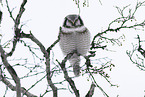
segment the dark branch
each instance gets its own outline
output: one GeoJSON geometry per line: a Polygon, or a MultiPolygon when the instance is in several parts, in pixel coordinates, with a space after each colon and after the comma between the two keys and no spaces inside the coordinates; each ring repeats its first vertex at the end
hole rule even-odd
{"type": "Polygon", "coordinates": [[[3,63],[7,69],[9,73],[12,77],[16,85],[16,87],[17,97],[21,97],[21,87],[20,80],[16,72],[12,66],[8,63],[7,58],[5,54],[5,52],[1,46],[0,44],[0,48],[1,58],[3,63]]]}
{"type": "Polygon", "coordinates": [[[46,66],[46,74],[47,76],[46,75],[48,83],[52,89],[53,91],[53,97],[57,97],[57,88],[52,81],[51,77],[50,64],[50,51],[48,52],[40,41],[35,37],[33,35],[30,30],[30,34],[25,34],[23,31],[21,34],[21,38],[26,38],[30,39],[39,46],[40,49],[42,53],[43,53],[46,60],[45,64],[46,66]]]}
{"type": "Polygon", "coordinates": [[[96,87],[94,83],[92,83],[90,89],[85,97],[92,97],[94,93],[95,87],[96,87]]]}
{"type": "Polygon", "coordinates": [[[91,70],[87,69],[96,87],[97,87],[102,91],[105,96],[109,97],[107,93],[99,86],[95,79],[93,75],[90,71],[91,70]]]}
{"type": "Polygon", "coordinates": [[[12,55],[15,50],[17,42],[20,40],[21,34],[21,29],[19,28],[20,20],[22,15],[25,10],[24,6],[26,5],[27,1],[28,0],[23,0],[23,1],[20,7],[19,13],[17,15],[16,19],[14,18],[11,11],[10,10],[8,3],[8,1],[6,0],[6,2],[9,14],[10,14],[10,16],[14,22],[14,30],[15,36],[14,37],[12,50],[6,55],[8,56],[12,56],[12,55]]]}
{"type": "MultiPolygon", "coordinates": [[[[16,87],[13,85],[11,85],[13,84],[9,82],[2,74],[1,72],[0,75],[1,81],[13,91],[16,91],[16,87]]],[[[26,90],[26,89],[22,87],[21,89],[22,93],[26,95],[28,97],[38,97],[36,95],[32,94],[26,90]]]]}
{"type": "MultiPolygon", "coordinates": [[[[85,56],[86,62],[87,63],[85,63],[87,67],[86,72],[87,73],[89,73],[90,77],[92,80],[93,84],[95,84],[95,86],[99,88],[105,95],[105,96],[109,97],[107,93],[99,86],[94,77],[93,74],[98,74],[98,73],[105,78],[106,81],[112,86],[116,86],[118,85],[114,85],[107,79],[109,78],[108,74],[106,74],[103,70],[107,68],[109,68],[111,72],[112,66],[114,67],[114,65],[109,61],[103,65],[101,63],[102,67],[98,68],[98,69],[93,67],[91,64],[90,59],[90,58],[95,56],[95,52],[91,52],[91,54],[87,56],[85,56]],[[109,63],[111,65],[106,65],[109,63]]],[[[95,87],[92,86],[90,89],[91,92],[87,92],[89,93],[85,96],[88,97],[92,97],[93,94],[91,93],[95,90],[93,90],[95,87]],[[91,90],[92,89],[92,92],[91,90]]]]}
{"type": "MultiPolygon", "coordinates": [[[[58,62],[64,74],[64,77],[71,87],[74,92],[76,96],[76,97],[80,97],[79,90],[78,91],[73,80],[70,78],[66,69],[65,66],[66,61],[70,59],[71,57],[76,51],[74,51],[68,54],[67,55],[62,61],[61,63],[58,62]]],[[[58,61],[58,60],[57,59],[57,61],[58,61]]]]}
{"type": "Polygon", "coordinates": [[[140,42],[141,44],[141,41],[139,35],[137,35],[138,42],[139,46],[138,45],[138,50],[145,59],[145,50],[142,48],[140,42]]]}
{"type": "Polygon", "coordinates": [[[13,41],[13,45],[12,49],[9,53],[8,52],[6,56],[12,56],[12,55],[14,52],[16,48],[17,42],[18,41],[14,39],[13,41]]]}
{"type": "Polygon", "coordinates": [[[85,65],[86,63],[87,68],[92,67],[94,66],[91,65],[91,61],[90,58],[95,56],[95,54],[96,56],[95,51],[89,51],[90,55],[86,56],[83,57],[86,59],[85,65]]]}
{"type": "Polygon", "coordinates": [[[15,23],[15,20],[12,14],[12,12],[9,7],[8,2],[8,0],[6,0],[6,2],[9,14],[10,14],[10,16],[15,23]]]}
{"type": "Polygon", "coordinates": [[[132,14],[130,9],[129,8],[129,12],[127,16],[124,15],[124,11],[126,10],[129,5],[124,7],[123,8],[123,9],[118,8],[120,7],[116,7],[118,11],[121,16],[122,17],[120,17],[116,19],[111,22],[110,23],[107,30],[104,31],[99,33],[93,37],[92,43],[91,44],[91,48],[89,49],[94,49],[98,48],[96,42],[95,41],[97,37],[102,37],[103,35],[108,33],[109,32],[117,32],[122,29],[126,29],[128,28],[132,29],[130,28],[137,29],[137,27],[144,27],[145,25],[145,19],[143,22],[130,25],[124,25],[131,20],[136,20],[135,17],[135,13],[137,12],[138,8],[142,7],[143,5],[144,7],[145,1],[143,2],[137,2],[137,4],[135,8],[135,10],[132,14]],[[111,25],[115,23],[120,23],[120,26],[116,28],[111,28],[111,25]]]}
{"type": "MultiPolygon", "coordinates": [[[[48,46],[47,52],[50,52],[50,49],[51,51],[53,47],[59,42],[60,38],[60,34],[59,33],[58,38],[49,48],[48,46]]],[[[60,29],[61,31],[61,26],[60,29]]]]}
{"type": "Polygon", "coordinates": [[[23,1],[20,7],[19,13],[18,13],[16,18],[15,21],[15,28],[19,28],[18,27],[20,23],[20,20],[22,15],[25,10],[25,8],[24,7],[27,2],[27,0],[23,0],[23,1]]]}
{"type": "Polygon", "coordinates": [[[133,50],[131,51],[126,51],[126,53],[129,57],[132,63],[135,64],[136,64],[137,67],[141,70],[145,71],[144,60],[145,59],[138,56],[140,55],[136,54],[137,59],[134,59],[133,57],[136,51],[138,51],[138,46],[134,46],[133,44],[133,50]],[[140,62],[139,63],[139,61],[140,61],[140,62]]]}

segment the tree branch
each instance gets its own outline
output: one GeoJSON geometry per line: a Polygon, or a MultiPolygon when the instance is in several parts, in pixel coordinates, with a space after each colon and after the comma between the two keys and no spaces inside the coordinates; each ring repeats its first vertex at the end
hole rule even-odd
{"type": "Polygon", "coordinates": [[[95,87],[96,87],[94,83],[92,83],[90,89],[85,97],[92,97],[94,93],[95,87]]]}
{"type": "MultiPolygon", "coordinates": [[[[16,87],[11,84],[2,74],[3,73],[0,73],[1,79],[1,81],[13,91],[16,91],[16,87]]],[[[26,95],[28,97],[38,97],[36,95],[32,94],[26,90],[26,89],[22,87],[21,89],[22,93],[26,95]]]]}
{"type": "Polygon", "coordinates": [[[129,57],[132,63],[135,64],[136,64],[137,67],[141,70],[145,71],[144,60],[144,58],[140,58],[136,53],[136,56],[138,60],[135,60],[132,58],[135,53],[135,51],[139,50],[138,49],[138,45],[137,47],[133,45],[133,49],[131,53],[131,51],[126,51],[126,53],[129,57]],[[138,62],[139,59],[141,62],[138,62]]]}
{"type": "Polygon", "coordinates": [[[1,58],[3,63],[12,77],[15,83],[16,83],[16,87],[17,97],[21,97],[21,87],[20,80],[16,72],[10,64],[8,63],[7,58],[5,54],[5,52],[1,46],[0,44],[0,48],[1,58]]]}
{"type": "Polygon", "coordinates": [[[98,37],[102,37],[103,35],[108,33],[109,32],[117,32],[122,29],[130,28],[131,30],[131,28],[136,29],[138,29],[135,27],[144,27],[145,25],[145,19],[144,21],[140,23],[136,23],[129,26],[124,24],[128,23],[127,22],[134,19],[135,21],[135,16],[134,16],[138,9],[140,7],[144,6],[145,2],[145,1],[143,2],[137,2],[137,4],[135,8],[135,10],[132,14],[130,9],[129,8],[129,12],[127,16],[124,15],[125,8],[126,9],[129,5],[122,8],[124,9],[120,9],[119,7],[116,7],[118,11],[121,16],[121,17],[118,18],[109,23],[108,29],[102,32],[101,32],[94,36],[91,44],[91,48],[89,49],[96,49],[97,47],[96,43],[95,42],[96,38],[98,37]],[[115,23],[117,23],[115,22],[120,23],[120,26],[116,28],[111,28],[111,25],[115,23]]]}
{"type": "Polygon", "coordinates": [[[13,45],[12,49],[8,54],[7,52],[6,56],[12,56],[12,55],[14,52],[16,48],[17,42],[18,41],[14,39],[13,41],[13,45]]]}
{"type": "Polygon", "coordinates": [[[90,72],[88,68],[88,71],[93,81],[98,88],[102,91],[105,96],[109,97],[107,93],[99,86],[91,72],[90,72]]]}
{"type": "Polygon", "coordinates": [[[25,10],[24,6],[26,5],[27,1],[28,0],[23,0],[23,1],[20,7],[19,13],[17,15],[16,19],[14,18],[11,11],[10,10],[8,3],[8,1],[6,0],[6,2],[9,14],[10,14],[10,16],[14,22],[14,28],[15,36],[14,37],[12,50],[6,55],[8,56],[12,56],[13,52],[15,51],[16,45],[19,40],[21,36],[21,29],[19,28],[20,20],[22,15],[25,10]]]}
{"type": "MultiPolygon", "coordinates": [[[[51,52],[49,51],[52,50],[53,47],[59,42],[60,38],[60,34],[59,32],[58,38],[49,48],[48,46],[47,52],[51,52]]],[[[61,28],[60,26],[60,30],[61,32],[61,28]]]]}
{"type": "Polygon", "coordinates": [[[15,20],[12,14],[12,12],[9,7],[8,2],[8,0],[6,0],[6,6],[7,4],[8,11],[10,15],[10,16],[15,23],[15,20]]]}
{"type": "Polygon", "coordinates": [[[15,21],[15,26],[13,27],[18,28],[19,24],[20,24],[20,20],[22,15],[25,10],[25,8],[24,7],[27,2],[27,0],[23,0],[23,1],[20,7],[19,13],[18,13],[16,18],[15,21]]]}
{"type": "Polygon", "coordinates": [[[141,41],[139,35],[137,35],[138,42],[139,46],[138,45],[138,50],[145,59],[145,50],[142,48],[140,42],[141,44],[141,41]]]}
{"type": "Polygon", "coordinates": [[[46,60],[45,64],[46,66],[46,72],[48,84],[49,84],[53,91],[53,97],[57,97],[57,88],[52,81],[51,78],[50,64],[50,51],[48,52],[40,41],[36,38],[35,38],[31,32],[30,30],[30,34],[25,34],[23,31],[21,34],[21,38],[26,38],[30,39],[39,46],[40,49],[42,53],[43,53],[46,60]]]}
{"type": "Polygon", "coordinates": [[[78,91],[73,80],[70,78],[66,69],[65,66],[66,61],[71,58],[71,56],[77,51],[74,51],[68,54],[67,55],[62,61],[63,62],[59,63],[58,60],[57,61],[59,64],[64,74],[64,77],[71,87],[74,92],[76,96],[76,97],[80,97],[79,90],[78,91]]]}
{"type": "MultiPolygon", "coordinates": [[[[20,18],[21,20],[22,15],[25,10],[24,6],[26,5],[27,1],[28,0],[23,0],[23,1],[20,7],[19,13],[17,15],[16,19],[13,18],[12,13],[10,10],[9,6],[8,5],[8,1],[6,0],[8,10],[10,14],[10,16],[13,20],[15,22],[14,29],[15,34],[13,43],[13,47],[11,51],[7,54],[7,56],[11,56],[15,50],[17,42],[18,42],[20,38],[28,38],[30,39],[40,47],[42,53],[43,53],[46,60],[45,65],[46,63],[46,67],[47,79],[48,83],[52,89],[53,91],[53,96],[56,97],[57,97],[57,89],[54,85],[51,79],[50,63],[50,52],[48,49],[48,53],[45,48],[40,41],[35,38],[30,31],[30,34],[27,34],[23,33],[23,30],[22,32],[20,27],[19,29],[20,22],[20,18]]],[[[56,43],[54,45],[58,42],[57,40],[56,43]]],[[[49,47],[51,48],[54,46],[49,47]]]]}

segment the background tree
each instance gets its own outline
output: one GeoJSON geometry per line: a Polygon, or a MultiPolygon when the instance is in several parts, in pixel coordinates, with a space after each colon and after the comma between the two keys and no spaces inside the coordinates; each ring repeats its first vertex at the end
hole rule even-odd
{"type": "MultiPolygon", "coordinates": [[[[103,58],[96,56],[99,52],[103,52],[110,51],[110,48],[113,48],[112,44],[113,45],[123,46],[122,42],[125,40],[125,33],[117,35],[123,30],[139,30],[139,31],[144,29],[145,22],[144,20],[140,21],[135,17],[139,9],[140,9],[145,5],[145,1],[140,2],[139,0],[133,8],[130,8],[131,5],[128,5],[121,8],[115,5],[115,7],[120,15],[110,22],[107,27],[104,27],[104,29],[94,35],[91,44],[90,50],[88,54],[85,58],[82,58],[81,76],[77,78],[73,75],[72,71],[72,67],[68,66],[67,60],[72,56],[73,52],[69,54],[62,59],[61,60],[57,57],[55,55],[56,50],[54,49],[59,41],[59,35],[53,43],[48,47],[41,42],[37,36],[33,35],[33,31],[26,31],[25,26],[29,20],[25,22],[21,21],[23,16],[25,13],[25,8],[29,1],[25,0],[20,1],[19,7],[13,8],[10,6],[8,0],[5,0],[3,5],[6,6],[7,10],[14,25],[13,28],[13,32],[7,32],[10,33],[14,33],[12,37],[7,39],[7,41],[3,43],[3,37],[5,37],[4,32],[1,35],[0,56],[1,54],[0,75],[0,79],[2,83],[6,86],[3,96],[7,96],[10,92],[9,89],[16,92],[15,96],[20,97],[25,95],[29,97],[34,97],[39,96],[43,97],[52,95],[50,93],[55,97],[59,96],[60,91],[65,90],[71,93],[77,97],[81,97],[81,91],[85,91],[82,89],[78,89],[76,78],[81,83],[83,78],[87,79],[89,85],[88,89],[85,93],[85,97],[92,97],[96,88],[98,88],[105,96],[109,97],[109,94],[104,89],[102,85],[98,84],[97,80],[98,76],[102,77],[101,81],[105,80],[110,86],[114,86],[118,87],[119,86],[111,83],[109,73],[115,65],[112,63],[112,59],[108,56],[103,58]],[[19,57],[20,54],[16,54],[19,49],[23,53],[24,53],[23,57],[19,57]],[[41,83],[46,86],[45,88],[39,87],[36,86],[41,83]],[[35,88],[39,90],[39,93],[31,92],[35,88]]],[[[133,51],[131,52],[127,51],[127,54],[132,62],[138,66],[142,70],[144,70],[144,53],[143,44],[144,40],[141,40],[140,35],[137,35],[137,45],[133,46],[133,51]],[[142,58],[136,53],[136,57],[132,56],[136,50],[139,54],[143,56],[142,58]],[[132,58],[138,58],[140,61],[133,60],[132,58]]],[[[85,0],[81,3],[79,0],[75,0],[75,4],[76,3],[80,14],[82,6],[88,6],[91,1],[85,0]]],[[[6,10],[1,13],[6,13],[6,10]]],[[[101,1],[98,2],[102,5],[101,1]]],[[[39,15],[39,10],[37,10],[37,11],[39,15]]],[[[46,41],[51,41],[50,39],[46,41]]],[[[109,52],[112,53],[114,52],[109,52]]]]}

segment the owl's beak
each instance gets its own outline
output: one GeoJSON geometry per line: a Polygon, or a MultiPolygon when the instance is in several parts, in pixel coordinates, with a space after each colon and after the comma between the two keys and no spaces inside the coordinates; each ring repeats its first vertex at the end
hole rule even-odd
{"type": "Polygon", "coordinates": [[[75,25],[75,22],[72,22],[73,25],[75,25]]]}

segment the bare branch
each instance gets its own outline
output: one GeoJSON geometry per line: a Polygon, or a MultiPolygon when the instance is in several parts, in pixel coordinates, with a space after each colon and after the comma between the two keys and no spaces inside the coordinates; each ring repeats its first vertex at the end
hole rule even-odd
{"type": "Polygon", "coordinates": [[[136,64],[137,67],[141,70],[145,71],[144,60],[144,58],[139,57],[137,53],[136,55],[137,59],[133,59],[133,57],[136,51],[138,51],[138,46],[134,46],[133,44],[133,50],[132,51],[128,51],[127,49],[126,53],[129,57],[132,63],[135,64],[136,64]],[[140,62],[139,63],[139,61],[140,61],[140,62]]]}
{"type": "Polygon", "coordinates": [[[22,15],[25,10],[24,6],[26,5],[27,1],[28,0],[23,0],[23,1],[20,7],[19,13],[17,15],[16,19],[13,17],[12,12],[12,10],[11,12],[8,4],[8,1],[6,0],[6,2],[9,14],[10,14],[10,16],[14,22],[14,28],[15,36],[14,37],[12,50],[6,55],[8,56],[12,56],[13,52],[15,51],[16,45],[20,38],[21,34],[21,29],[19,28],[20,20],[22,15]]]}
{"type": "MultiPolygon", "coordinates": [[[[9,87],[12,91],[16,91],[16,87],[11,84],[7,79],[3,77],[2,80],[3,83],[5,83],[5,85],[9,87]]],[[[29,97],[38,97],[36,95],[32,94],[29,92],[28,93],[28,89],[27,91],[23,86],[21,89],[22,93],[29,97]]]]}
{"type": "Polygon", "coordinates": [[[32,85],[29,89],[25,90],[25,92],[23,92],[23,95],[27,95],[27,92],[31,89],[37,84],[41,81],[46,77],[46,75],[44,76],[32,85]]]}
{"type": "MultiPolygon", "coordinates": [[[[60,38],[60,34],[59,32],[58,38],[47,50],[47,52],[51,52],[49,51],[52,50],[53,47],[59,42],[60,38]]],[[[61,32],[61,28],[60,26],[60,30],[61,32]]]]}
{"type": "MultiPolygon", "coordinates": [[[[50,63],[50,50],[48,53],[45,48],[40,41],[35,38],[30,31],[30,34],[26,34],[22,32],[24,31],[21,32],[21,28],[19,28],[20,20],[22,16],[22,15],[25,10],[24,6],[26,5],[27,1],[28,0],[23,0],[23,1],[20,7],[19,13],[17,15],[16,19],[13,18],[12,13],[10,10],[9,6],[8,5],[8,1],[6,0],[8,10],[10,14],[10,16],[13,20],[15,23],[14,27],[15,29],[14,28],[15,35],[13,43],[13,47],[11,51],[9,51],[11,52],[7,54],[7,56],[11,56],[15,50],[17,42],[18,42],[20,38],[28,38],[30,39],[40,47],[42,53],[43,53],[46,60],[45,65],[46,63],[46,67],[47,79],[48,83],[52,89],[53,91],[53,96],[56,97],[57,97],[57,89],[54,85],[51,79],[50,63]]],[[[54,45],[58,42],[57,40],[56,43],[54,45]]],[[[51,46],[50,48],[52,48],[51,46]]]]}
{"type": "MultiPolygon", "coordinates": [[[[89,73],[90,77],[92,80],[92,84],[96,84],[94,85],[99,88],[103,93],[104,95],[105,93],[105,96],[109,97],[107,93],[103,90],[101,86],[99,86],[94,77],[93,74],[98,74],[98,73],[102,76],[103,76],[106,81],[112,86],[116,86],[119,87],[117,85],[113,85],[108,79],[109,78],[108,74],[103,71],[105,69],[109,68],[111,72],[112,66],[114,67],[114,66],[110,61],[106,61],[108,62],[104,64],[105,65],[101,64],[101,67],[97,69],[97,67],[94,67],[91,65],[90,58],[95,56],[95,52],[91,52],[91,55],[85,56],[86,62],[85,64],[87,65],[86,73],[89,73]],[[110,65],[107,65],[108,64],[110,65]]],[[[90,93],[89,95],[90,92],[89,91],[87,95],[85,96],[87,97],[92,97],[93,94],[92,93],[94,90],[92,90],[91,95],[90,93]]],[[[91,89],[92,89],[96,88],[92,86],[90,89],[91,92],[91,89]]],[[[99,65],[98,62],[97,65],[99,65]]]]}
{"type": "MultiPolygon", "coordinates": [[[[0,75],[2,79],[2,82],[7,86],[13,91],[16,91],[16,87],[11,84],[3,75],[0,75]]],[[[32,94],[26,90],[26,89],[22,87],[21,89],[22,93],[29,97],[38,97],[36,95],[32,94]]]]}
{"type": "Polygon", "coordinates": [[[10,14],[10,16],[15,23],[15,20],[12,14],[12,12],[9,7],[8,2],[8,0],[6,0],[6,2],[9,14],[10,14]]]}
{"type": "Polygon", "coordinates": [[[22,4],[21,4],[19,12],[15,20],[15,26],[13,27],[18,28],[19,24],[20,24],[20,20],[22,15],[25,10],[25,8],[24,7],[27,2],[27,0],[23,0],[22,4]]]}
{"type": "Polygon", "coordinates": [[[142,48],[140,42],[141,44],[141,41],[139,35],[137,35],[138,42],[139,46],[138,45],[138,50],[145,59],[145,50],[142,48]]]}
{"type": "Polygon", "coordinates": [[[105,93],[105,96],[109,97],[107,93],[99,86],[94,77],[88,68],[88,71],[92,79],[95,84],[103,93],[104,95],[105,93]]]}
{"type": "Polygon", "coordinates": [[[15,83],[16,83],[16,87],[17,97],[21,97],[21,87],[20,80],[16,72],[10,64],[8,63],[7,58],[5,54],[5,52],[1,46],[0,44],[0,50],[2,61],[5,66],[12,77],[15,83]]]}
{"type": "Polygon", "coordinates": [[[145,1],[141,2],[138,2],[137,0],[137,4],[133,13],[132,16],[134,16],[139,7],[144,6],[145,6],[145,1]]]}
{"type": "Polygon", "coordinates": [[[94,93],[95,87],[96,87],[94,83],[92,83],[90,89],[85,97],[92,97],[94,93]]]}
{"type": "Polygon", "coordinates": [[[124,11],[129,7],[129,5],[122,8],[124,9],[119,9],[121,8],[117,7],[116,6],[117,10],[121,16],[121,17],[118,18],[109,23],[108,29],[99,33],[93,37],[92,43],[91,44],[91,48],[89,49],[96,49],[97,47],[97,45],[95,41],[97,37],[103,37],[103,35],[108,33],[109,32],[117,32],[122,29],[128,29],[126,28],[135,29],[136,31],[137,27],[144,27],[145,25],[145,19],[144,21],[140,23],[136,23],[131,25],[124,25],[131,20],[133,20],[134,19],[135,21],[135,17],[136,16],[134,16],[138,9],[139,8],[143,6],[144,6],[145,2],[145,1],[143,2],[137,2],[137,4],[135,8],[135,10],[132,14],[131,11],[131,9],[129,9],[129,12],[127,16],[124,15],[124,11]],[[120,23],[120,26],[119,26],[115,28],[111,28],[111,25],[115,23],[120,23]]]}
{"type": "Polygon", "coordinates": [[[50,51],[48,52],[40,41],[36,38],[35,38],[31,32],[30,30],[30,34],[25,34],[23,31],[21,34],[21,38],[26,38],[30,39],[39,46],[40,49],[42,53],[43,53],[46,60],[45,65],[46,63],[46,72],[48,84],[49,84],[53,91],[53,97],[57,97],[57,86],[56,88],[53,82],[52,83],[51,77],[50,64],[50,51]]]}
{"type": "Polygon", "coordinates": [[[14,39],[13,41],[13,45],[12,49],[9,53],[8,52],[6,56],[12,56],[12,55],[14,52],[16,48],[17,42],[18,41],[14,39]]]}
{"type": "Polygon", "coordinates": [[[64,77],[71,87],[74,92],[76,96],[76,97],[80,97],[79,90],[78,91],[73,80],[70,78],[66,69],[65,66],[66,61],[71,58],[71,56],[77,51],[74,51],[68,54],[67,55],[62,61],[63,62],[59,63],[58,60],[57,61],[59,64],[64,74],[64,77]]]}

